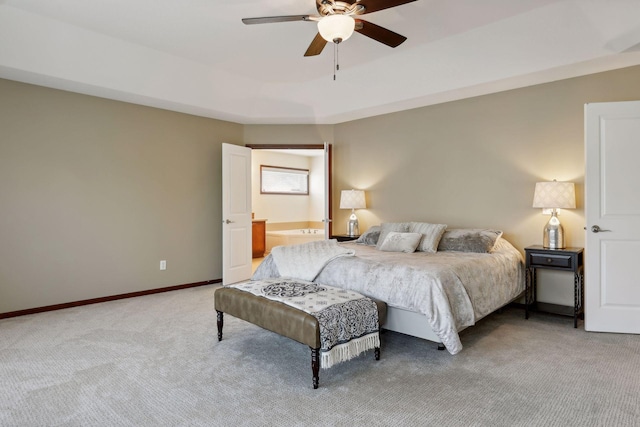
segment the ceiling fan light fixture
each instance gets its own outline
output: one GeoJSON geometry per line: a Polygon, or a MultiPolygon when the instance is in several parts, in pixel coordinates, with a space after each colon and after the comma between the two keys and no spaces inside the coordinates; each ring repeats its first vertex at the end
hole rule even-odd
{"type": "Polygon", "coordinates": [[[328,42],[340,43],[346,40],[353,34],[355,26],[355,21],[350,15],[335,14],[323,17],[318,23],[318,30],[321,36],[328,42]]]}

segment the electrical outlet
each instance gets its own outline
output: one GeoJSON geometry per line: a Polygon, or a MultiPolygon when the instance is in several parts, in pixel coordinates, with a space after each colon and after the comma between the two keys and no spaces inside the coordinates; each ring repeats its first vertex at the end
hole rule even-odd
{"type": "Polygon", "coordinates": [[[160,263],[160,270],[166,270],[167,267],[166,260],[161,260],[160,263]]]}

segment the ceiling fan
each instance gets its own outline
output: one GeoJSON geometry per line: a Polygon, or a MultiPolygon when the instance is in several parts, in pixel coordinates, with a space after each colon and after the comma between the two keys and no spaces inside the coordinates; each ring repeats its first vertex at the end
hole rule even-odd
{"type": "Polygon", "coordinates": [[[295,15],[249,18],[242,19],[243,23],[248,25],[255,24],[297,21],[310,21],[317,22],[318,32],[303,56],[313,56],[321,53],[328,41],[338,44],[348,39],[355,31],[379,42],[394,48],[405,41],[407,38],[388,29],[354,17],[398,6],[417,0],[315,0],[318,15],[295,15]]]}

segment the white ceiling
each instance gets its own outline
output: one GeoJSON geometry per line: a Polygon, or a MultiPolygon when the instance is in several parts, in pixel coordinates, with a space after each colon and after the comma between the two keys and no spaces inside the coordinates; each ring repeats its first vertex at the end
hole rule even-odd
{"type": "Polygon", "coordinates": [[[362,18],[404,35],[409,39],[395,50],[357,33],[340,45],[337,79],[333,80],[333,43],[316,57],[302,57],[318,29],[313,22],[289,22],[246,26],[240,18],[281,15],[315,14],[315,0],[0,0],[0,77],[241,123],[307,123],[330,124],[616,68],[640,64],[640,0],[422,0],[366,15],[362,18]]]}

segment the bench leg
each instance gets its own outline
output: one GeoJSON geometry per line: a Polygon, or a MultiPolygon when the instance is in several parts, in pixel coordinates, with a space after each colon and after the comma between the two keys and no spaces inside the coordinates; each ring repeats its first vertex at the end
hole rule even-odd
{"type": "Polygon", "coordinates": [[[311,363],[313,379],[313,389],[317,389],[319,385],[319,376],[320,360],[319,355],[320,357],[320,348],[311,348],[310,346],[311,350],[311,363]]]}
{"type": "Polygon", "coordinates": [[[217,311],[217,323],[218,337],[218,341],[221,341],[222,339],[223,321],[224,313],[220,311],[217,311]]]}
{"type": "Polygon", "coordinates": [[[375,360],[380,360],[380,347],[375,347],[374,352],[375,360]]]}

